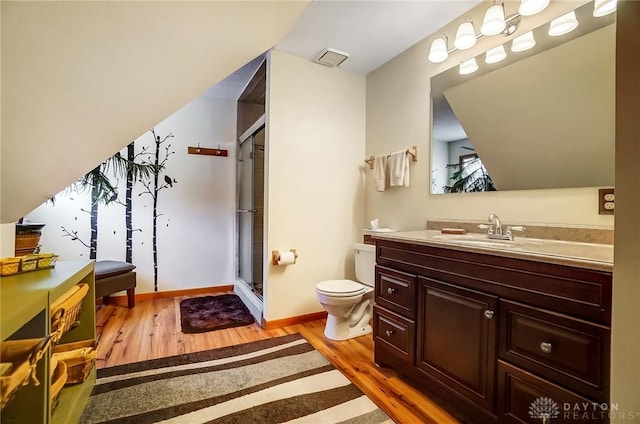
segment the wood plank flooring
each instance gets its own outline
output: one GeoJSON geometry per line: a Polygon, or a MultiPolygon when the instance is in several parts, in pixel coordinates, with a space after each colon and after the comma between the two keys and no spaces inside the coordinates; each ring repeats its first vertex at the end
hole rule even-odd
{"type": "Polygon", "coordinates": [[[98,345],[97,367],[101,368],[145,360],[211,349],[296,333],[300,333],[304,337],[335,366],[339,369],[397,423],[404,424],[425,423],[452,424],[458,422],[432,401],[400,378],[391,370],[374,366],[373,360],[373,344],[371,335],[340,342],[335,342],[325,338],[323,334],[325,321],[321,320],[272,330],[264,330],[257,324],[198,334],[184,334],[180,332],[179,304],[183,297],[138,301],[132,310],[116,304],[98,306],[96,314],[98,345]]]}

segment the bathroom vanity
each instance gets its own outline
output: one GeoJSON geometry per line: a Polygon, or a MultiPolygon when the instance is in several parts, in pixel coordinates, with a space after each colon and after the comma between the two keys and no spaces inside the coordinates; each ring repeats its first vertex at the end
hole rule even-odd
{"type": "Polygon", "coordinates": [[[581,422],[579,413],[589,413],[589,423],[608,422],[599,405],[609,404],[610,338],[613,246],[521,238],[511,242],[489,241],[479,234],[450,236],[427,230],[376,235],[376,269],[374,318],[374,357],[377,365],[389,367],[406,376],[443,404],[455,416],[467,422],[544,423],[581,422]]]}

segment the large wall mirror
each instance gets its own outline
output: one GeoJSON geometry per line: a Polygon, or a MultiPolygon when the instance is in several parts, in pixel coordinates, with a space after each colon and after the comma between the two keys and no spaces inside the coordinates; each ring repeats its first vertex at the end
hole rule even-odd
{"type": "Polygon", "coordinates": [[[542,25],[532,32],[537,45],[527,51],[511,52],[511,40],[503,45],[508,57],[498,63],[486,64],[484,53],[476,57],[479,69],[471,74],[461,75],[457,66],[433,77],[431,81],[432,113],[431,162],[431,190],[432,194],[462,191],[512,190],[612,186],[614,182],[615,74],[615,14],[593,17],[593,3],[588,3],[575,10],[579,26],[569,33],[559,36],[548,36],[549,24],[542,25]]]}

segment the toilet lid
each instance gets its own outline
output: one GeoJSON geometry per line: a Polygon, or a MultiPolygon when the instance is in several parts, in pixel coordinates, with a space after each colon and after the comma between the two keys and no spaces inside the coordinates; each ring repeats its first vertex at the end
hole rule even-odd
{"type": "Polygon", "coordinates": [[[354,281],[350,280],[327,280],[317,284],[316,289],[321,292],[334,295],[351,296],[363,293],[366,289],[363,285],[354,281]]]}

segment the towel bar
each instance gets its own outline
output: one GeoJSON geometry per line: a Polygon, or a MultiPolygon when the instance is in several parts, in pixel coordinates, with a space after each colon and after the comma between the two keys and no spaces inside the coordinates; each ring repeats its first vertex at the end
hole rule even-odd
{"type": "MultiPolygon", "coordinates": [[[[417,146],[411,146],[413,147],[407,149],[407,153],[412,156],[412,161],[415,162],[418,160],[418,155],[417,146]]],[[[364,162],[368,164],[370,168],[371,169],[375,168],[374,167],[375,156],[370,156],[369,158],[364,160],[364,162]]],[[[389,156],[391,155],[386,155],[389,156]]]]}

